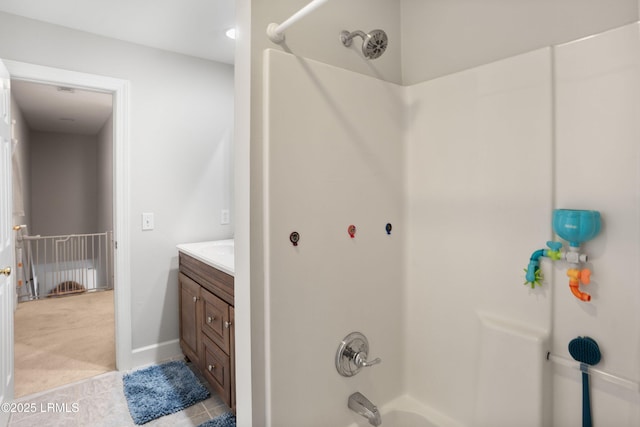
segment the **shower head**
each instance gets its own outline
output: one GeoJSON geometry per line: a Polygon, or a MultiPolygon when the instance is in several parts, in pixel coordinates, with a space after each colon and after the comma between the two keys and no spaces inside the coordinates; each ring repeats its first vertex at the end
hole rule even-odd
{"type": "Polygon", "coordinates": [[[348,47],[351,46],[353,38],[357,35],[363,39],[362,52],[365,57],[369,59],[375,59],[381,56],[387,48],[388,42],[388,38],[386,34],[383,30],[377,29],[365,34],[365,33],[361,31],[350,32],[345,30],[340,33],[340,39],[344,46],[348,47]]]}

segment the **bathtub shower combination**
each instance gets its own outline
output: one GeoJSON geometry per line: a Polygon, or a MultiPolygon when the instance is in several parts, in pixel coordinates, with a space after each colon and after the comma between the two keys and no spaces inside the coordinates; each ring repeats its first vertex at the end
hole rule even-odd
{"type": "Polygon", "coordinates": [[[50,297],[81,293],[89,291],[113,289],[113,251],[112,232],[85,234],[76,234],[56,236],[30,236],[25,225],[15,226],[16,239],[17,293],[19,301],[27,301],[50,297]]]}
{"type": "MultiPolygon", "coordinates": [[[[263,154],[264,320],[267,426],[432,427],[539,427],[579,425],[581,418],[592,419],[594,426],[640,426],[638,303],[640,299],[636,261],[640,256],[637,185],[640,130],[635,112],[640,111],[640,25],[635,23],[571,42],[545,47],[430,80],[403,85],[357,71],[356,66],[375,68],[397,56],[397,31],[388,27],[389,40],[376,30],[365,33],[346,25],[329,34],[338,53],[327,62],[276,46],[263,52],[264,116],[263,154]],[[574,235],[579,225],[553,220],[553,212],[602,214],[602,231],[595,220],[586,234],[574,235]],[[364,333],[373,349],[368,360],[361,344],[345,346],[334,367],[335,344],[352,330],[364,333]],[[549,241],[549,248],[534,252],[525,278],[522,265],[539,243],[549,241]],[[389,235],[384,225],[394,224],[389,235]]],[[[293,18],[270,26],[269,37],[278,44],[293,18]]]]}

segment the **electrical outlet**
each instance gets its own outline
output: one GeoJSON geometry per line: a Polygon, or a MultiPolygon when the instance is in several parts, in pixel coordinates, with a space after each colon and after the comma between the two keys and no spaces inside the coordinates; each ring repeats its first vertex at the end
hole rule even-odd
{"type": "Polygon", "coordinates": [[[152,213],[142,213],[142,230],[153,230],[154,228],[154,214],[152,213]]]}
{"type": "Polygon", "coordinates": [[[220,222],[222,225],[226,225],[230,223],[230,214],[228,209],[222,209],[221,211],[220,222]]]}

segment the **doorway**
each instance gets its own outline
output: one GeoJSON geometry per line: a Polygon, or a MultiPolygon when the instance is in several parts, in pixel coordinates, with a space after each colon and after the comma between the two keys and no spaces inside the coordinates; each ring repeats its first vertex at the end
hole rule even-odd
{"type": "Polygon", "coordinates": [[[17,294],[20,302],[80,292],[113,288],[112,232],[113,228],[113,158],[112,94],[12,79],[11,86],[13,131],[15,135],[13,152],[14,226],[21,227],[16,230],[17,294]]]}
{"type": "Polygon", "coordinates": [[[113,132],[113,175],[112,186],[113,202],[112,213],[113,217],[114,265],[114,281],[115,353],[115,364],[117,370],[126,370],[131,368],[132,359],[131,342],[130,266],[129,259],[129,167],[129,153],[128,149],[129,131],[129,82],[125,80],[19,62],[4,60],[12,79],[83,90],[91,90],[111,94],[113,102],[112,108],[113,132]]]}
{"type": "Polygon", "coordinates": [[[14,138],[13,169],[14,229],[16,233],[16,296],[20,302],[14,316],[15,397],[20,397],[84,379],[115,369],[113,278],[113,160],[113,109],[112,94],[62,86],[13,79],[11,83],[12,119],[14,138]]]}

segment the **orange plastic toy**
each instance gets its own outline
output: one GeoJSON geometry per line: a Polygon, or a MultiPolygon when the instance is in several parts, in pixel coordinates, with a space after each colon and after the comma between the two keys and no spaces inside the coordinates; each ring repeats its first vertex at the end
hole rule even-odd
{"type": "Polygon", "coordinates": [[[587,302],[591,300],[591,296],[587,293],[581,291],[579,288],[580,283],[587,285],[590,283],[590,279],[591,271],[588,269],[584,269],[580,270],[576,269],[568,269],[567,272],[567,276],[570,278],[569,283],[570,289],[574,296],[583,301],[587,302]]]}

